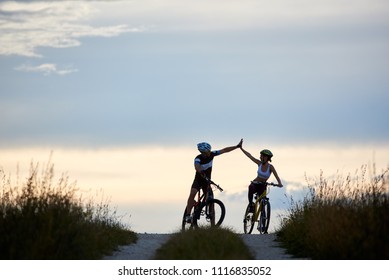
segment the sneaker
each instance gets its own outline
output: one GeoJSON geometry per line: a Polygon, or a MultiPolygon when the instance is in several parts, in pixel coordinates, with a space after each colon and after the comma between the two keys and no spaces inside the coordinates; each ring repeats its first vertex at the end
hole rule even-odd
{"type": "Polygon", "coordinates": [[[185,218],[186,223],[192,223],[192,219],[191,215],[186,215],[185,218]]]}

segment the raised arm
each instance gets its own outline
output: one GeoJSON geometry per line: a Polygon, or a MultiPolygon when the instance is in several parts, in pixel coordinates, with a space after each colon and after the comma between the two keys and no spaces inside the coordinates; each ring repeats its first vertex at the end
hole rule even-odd
{"type": "Polygon", "coordinates": [[[242,147],[240,147],[243,153],[255,163],[258,165],[260,164],[260,160],[255,158],[256,157],[254,157],[241,146],[242,147]]]}
{"type": "Polygon", "coordinates": [[[225,153],[230,152],[240,147],[241,147],[243,140],[242,138],[239,143],[237,144],[239,145],[227,147],[220,150],[220,154],[221,154],[225,153]]]}
{"type": "Polygon", "coordinates": [[[279,185],[279,187],[283,187],[283,185],[280,178],[279,177],[273,165],[271,165],[271,170],[273,173],[279,185]]]}

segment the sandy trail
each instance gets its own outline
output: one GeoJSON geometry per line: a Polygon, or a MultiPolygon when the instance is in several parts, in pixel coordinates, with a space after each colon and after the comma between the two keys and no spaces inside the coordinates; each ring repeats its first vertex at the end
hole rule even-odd
{"type": "MultiPolygon", "coordinates": [[[[171,234],[149,234],[146,233],[142,234],[138,234],[138,238],[137,243],[120,247],[112,256],[108,256],[103,259],[108,260],[148,260],[153,259],[156,250],[168,240],[171,234]]],[[[239,235],[250,249],[257,260],[277,260],[294,259],[291,255],[286,254],[284,249],[279,247],[279,245],[275,240],[277,235],[273,234],[261,235],[256,234],[248,235],[241,234],[239,235]]]]}

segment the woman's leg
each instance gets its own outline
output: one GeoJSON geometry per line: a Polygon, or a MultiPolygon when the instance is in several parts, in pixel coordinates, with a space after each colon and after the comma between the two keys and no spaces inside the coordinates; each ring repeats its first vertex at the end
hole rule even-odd
{"type": "Polygon", "coordinates": [[[266,185],[261,183],[257,184],[251,183],[248,188],[248,199],[249,203],[253,203],[253,197],[255,193],[258,193],[259,196],[265,191],[266,187],[266,185]]]}
{"type": "Polygon", "coordinates": [[[254,194],[256,191],[256,185],[252,183],[251,183],[248,188],[248,200],[249,204],[252,203],[253,203],[253,198],[254,194]]]}

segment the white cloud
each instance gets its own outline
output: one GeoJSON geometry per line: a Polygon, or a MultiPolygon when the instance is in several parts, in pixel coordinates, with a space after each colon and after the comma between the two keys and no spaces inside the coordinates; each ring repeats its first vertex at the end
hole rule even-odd
{"type": "Polygon", "coordinates": [[[80,37],[91,36],[97,36],[106,37],[117,36],[123,33],[143,31],[145,26],[154,31],[200,31],[262,29],[272,29],[280,27],[290,28],[294,26],[310,28],[320,27],[328,25],[335,27],[345,24],[357,24],[362,22],[371,21],[387,24],[388,3],[384,0],[355,0],[351,6],[348,0],[320,0],[316,1],[304,0],[278,0],[274,1],[260,0],[244,0],[240,1],[230,0],[166,0],[162,1],[150,0],[134,0],[130,1],[49,1],[13,2],[9,1],[0,3],[0,55],[17,55],[31,57],[42,57],[37,48],[42,47],[64,48],[80,46],[80,37]],[[101,26],[102,22],[109,26],[101,26]],[[132,28],[129,26],[143,26],[132,28]]]}
{"type": "Polygon", "coordinates": [[[162,1],[154,0],[134,0],[130,1],[114,1],[115,5],[110,1],[98,1],[93,4],[105,12],[97,14],[97,18],[105,20],[112,20],[112,14],[117,19],[125,20],[133,24],[143,24],[147,26],[152,26],[154,31],[213,31],[255,29],[303,27],[302,26],[311,28],[329,25],[333,27],[345,22],[360,23],[372,19],[386,22],[389,6],[386,0],[354,0],[350,6],[350,0],[275,0],[271,1],[265,0],[166,0],[162,1]]]}
{"type": "Polygon", "coordinates": [[[78,69],[72,68],[73,67],[60,68],[55,64],[50,63],[47,63],[36,66],[34,66],[26,64],[21,65],[15,68],[15,70],[25,72],[37,72],[42,73],[46,76],[53,74],[61,75],[61,76],[69,74],[76,72],[78,72],[78,69]]]}
{"type": "Polygon", "coordinates": [[[141,30],[137,28],[131,28],[123,24],[112,26],[101,26],[97,27],[87,24],[86,21],[90,20],[99,12],[90,3],[74,1],[60,1],[56,2],[33,2],[29,3],[11,2],[0,3],[0,55],[15,55],[31,57],[43,57],[37,50],[40,47],[64,48],[80,46],[80,37],[93,36],[110,37],[119,35],[126,32],[136,32],[141,30]]]}

